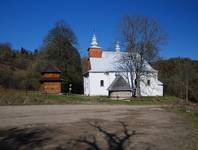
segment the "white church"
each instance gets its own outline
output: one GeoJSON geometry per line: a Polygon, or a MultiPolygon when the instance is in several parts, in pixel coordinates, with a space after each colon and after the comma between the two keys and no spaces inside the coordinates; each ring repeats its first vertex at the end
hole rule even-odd
{"type": "MultiPolygon", "coordinates": [[[[131,97],[132,93],[131,90],[131,86],[129,81],[126,77],[122,75],[122,72],[119,72],[116,66],[116,63],[118,63],[118,59],[126,52],[121,52],[120,49],[119,43],[116,43],[115,50],[116,51],[103,51],[101,47],[99,47],[96,38],[95,34],[94,33],[92,40],[90,48],[88,48],[88,56],[86,66],[87,64],[87,70],[84,74],[83,78],[84,82],[84,94],[88,96],[107,96],[124,98],[131,97]]],[[[158,80],[158,71],[154,69],[147,62],[146,67],[148,71],[152,75],[148,77],[146,77],[140,82],[140,86],[141,96],[163,96],[163,83],[158,80]]]]}

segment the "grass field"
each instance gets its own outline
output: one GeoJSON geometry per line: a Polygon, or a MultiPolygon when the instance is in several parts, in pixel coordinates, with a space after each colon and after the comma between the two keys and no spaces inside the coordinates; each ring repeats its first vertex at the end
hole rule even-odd
{"type": "Polygon", "coordinates": [[[186,119],[190,122],[191,122],[191,125],[193,128],[197,128],[198,130],[198,110],[192,110],[192,111],[187,113],[183,111],[178,112],[185,116],[186,119]]]}
{"type": "Polygon", "coordinates": [[[189,103],[187,107],[188,107],[186,110],[186,106],[182,105],[184,106],[179,106],[173,107],[169,106],[165,108],[167,111],[177,113],[179,115],[183,116],[183,119],[184,117],[187,121],[188,122],[192,123],[189,125],[194,128],[197,128],[198,130],[198,105],[196,104],[195,103],[193,107],[192,103],[189,103]]]}
{"type": "Polygon", "coordinates": [[[145,97],[129,99],[119,100],[113,100],[105,96],[90,96],[92,97],[81,95],[72,95],[68,96],[68,95],[49,95],[42,94],[38,92],[30,92],[11,90],[2,90],[1,88],[0,93],[0,105],[29,105],[48,104],[122,104],[131,105],[135,104],[139,105],[144,104],[169,104],[172,102],[177,100],[178,98],[172,96],[156,97],[145,97]]]}

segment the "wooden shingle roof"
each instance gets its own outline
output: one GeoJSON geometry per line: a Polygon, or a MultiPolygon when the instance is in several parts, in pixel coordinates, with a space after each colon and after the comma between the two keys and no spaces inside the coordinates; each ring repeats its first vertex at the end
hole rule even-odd
{"type": "Polygon", "coordinates": [[[61,71],[55,66],[51,64],[47,65],[42,71],[42,73],[61,73],[61,71]]]}
{"type": "Polygon", "coordinates": [[[128,84],[122,76],[116,76],[115,80],[114,80],[110,86],[109,86],[107,90],[112,91],[131,91],[130,85],[128,84]]]}

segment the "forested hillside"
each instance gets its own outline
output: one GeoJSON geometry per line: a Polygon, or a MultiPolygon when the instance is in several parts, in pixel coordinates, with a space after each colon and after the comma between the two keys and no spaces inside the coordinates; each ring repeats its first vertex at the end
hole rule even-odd
{"type": "Polygon", "coordinates": [[[164,84],[164,93],[167,95],[173,95],[181,98],[186,99],[186,97],[193,101],[198,101],[198,61],[192,60],[188,58],[170,58],[172,59],[165,60],[161,60],[153,64],[154,68],[157,68],[155,69],[159,70],[159,78],[164,84]]]}
{"type": "Polygon", "coordinates": [[[19,50],[14,50],[10,44],[4,43],[0,43],[0,86],[4,88],[14,89],[33,90],[39,90],[40,85],[41,71],[47,64],[52,64],[58,67],[62,72],[62,80],[63,78],[62,87],[63,92],[68,92],[69,84],[72,84],[72,93],[82,93],[82,74],[80,54],[76,48],[77,40],[74,33],[71,28],[66,25],[63,21],[58,21],[55,27],[50,30],[48,34],[44,39],[43,43],[40,49],[33,52],[29,50],[22,48],[19,50]]]}
{"type": "MultiPolygon", "coordinates": [[[[83,93],[82,68],[80,55],[77,49],[77,39],[74,33],[70,27],[66,25],[63,21],[59,21],[49,32],[44,39],[40,49],[32,51],[23,48],[16,50],[12,48],[10,44],[6,43],[0,43],[0,87],[7,89],[37,90],[39,90],[40,86],[40,81],[41,76],[40,72],[47,64],[52,64],[58,67],[62,71],[62,75],[63,83],[62,81],[63,92],[68,92],[69,84],[72,84],[72,93],[83,93]]],[[[194,101],[198,101],[198,61],[192,60],[188,58],[173,58],[165,60],[160,60],[152,64],[154,68],[159,71],[159,80],[163,82],[164,86],[164,94],[167,95],[176,96],[184,99],[188,99],[194,101]]],[[[82,63],[85,63],[86,58],[82,58],[82,63]]]]}
{"type": "Polygon", "coordinates": [[[39,82],[40,74],[36,69],[35,63],[37,60],[38,55],[38,51],[36,49],[33,53],[23,48],[19,50],[15,50],[11,48],[10,44],[4,43],[5,44],[0,44],[0,84],[3,88],[18,89],[22,89],[35,90],[39,89],[40,84],[39,82]]]}

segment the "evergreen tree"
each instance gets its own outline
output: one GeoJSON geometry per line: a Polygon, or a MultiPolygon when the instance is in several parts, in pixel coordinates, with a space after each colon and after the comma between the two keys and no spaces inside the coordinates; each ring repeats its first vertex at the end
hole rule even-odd
{"type": "Polygon", "coordinates": [[[41,61],[43,61],[43,64],[46,65],[50,63],[51,64],[55,65],[62,70],[62,80],[63,78],[62,86],[63,92],[68,92],[69,86],[69,84],[72,84],[72,92],[77,93],[83,92],[82,91],[82,75],[81,64],[80,55],[78,51],[75,46],[77,45],[77,40],[75,35],[71,28],[64,23],[63,21],[58,21],[60,22],[57,22],[54,28],[50,30],[47,36],[45,37],[41,51],[41,61]]]}

